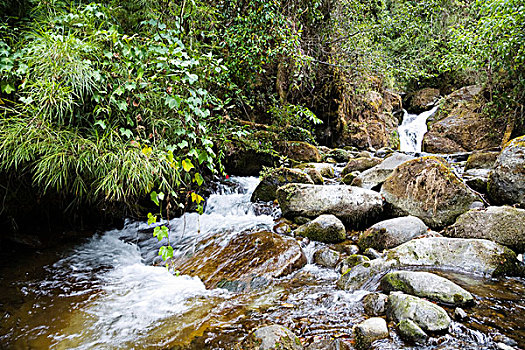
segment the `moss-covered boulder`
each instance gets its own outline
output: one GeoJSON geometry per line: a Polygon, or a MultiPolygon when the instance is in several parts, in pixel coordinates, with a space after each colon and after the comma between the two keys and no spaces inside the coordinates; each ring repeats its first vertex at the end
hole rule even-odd
{"type": "Polygon", "coordinates": [[[434,332],[447,330],[451,322],[451,320],[446,311],[441,307],[421,298],[401,293],[394,293],[389,296],[387,304],[387,317],[397,323],[406,320],[411,320],[417,324],[422,330],[434,332]]]}
{"type": "Polygon", "coordinates": [[[235,350],[302,350],[303,348],[302,344],[299,338],[288,329],[279,325],[272,325],[259,328],[245,338],[242,343],[237,346],[235,350]]]}
{"type": "Polygon", "coordinates": [[[459,216],[455,224],[447,228],[444,232],[447,237],[466,238],[476,238],[487,239],[509,247],[518,252],[525,252],[525,210],[507,206],[497,207],[493,206],[485,209],[473,209],[459,216]]]}
{"type": "Polygon", "coordinates": [[[487,169],[492,168],[500,152],[488,151],[479,151],[473,153],[469,156],[465,165],[465,170],[474,169],[487,169]]]}
{"type": "Polygon", "coordinates": [[[279,188],[277,192],[278,201],[282,211],[283,216],[290,218],[299,217],[307,217],[314,218],[323,214],[331,214],[337,216],[350,229],[356,229],[366,226],[377,218],[383,211],[383,202],[380,194],[374,191],[364,189],[356,187],[343,185],[326,186],[302,184],[288,184],[279,188]]]}
{"type": "Polygon", "coordinates": [[[289,183],[307,183],[312,184],[314,183],[308,175],[298,170],[286,168],[279,168],[268,172],[263,176],[260,182],[254,191],[251,198],[251,202],[259,201],[272,201],[276,199],[276,192],[279,187],[289,183]]]}
{"type": "Polygon", "coordinates": [[[174,268],[182,273],[199,277],[209,289],[220,287],[235,291],[255,289],[265,286],[271,278],[284,276],[305,265],[307,261],[304,253],[295,239],[265,231],[259,232],[241,232],[228,239],[222,236],[214,236],[201,242],[195,249],[194,254],[173,258],[174,268]]]}
{"type": "Polygon", "coordinates": [[[419,344],[423,344],[427,341],[428,336],[415,322],[410,319],[403,319],[397,325],[399,333],[402,339],[411,343],[419,344]]]}
{"type": "Polygon", "coordinates": [[[249,147],[249,146],[238,141],[230,142],[225,143],[224,148],[225,157],[224,158],[225,169],[228,174],[243,176],[257,176],[263,168],[263,166],[273,166],[274,158],[269,153],[249,147]]]}
{"type": "Polygon", "coordinates": [[[406,162],[397,167],[382,186],[381,192],[385,199],[392,207],[394,214],[401,215],[412,215],[418,217],[433,229],[440,228],[453,223],[457,216],[469,210],[471,204],[479,199],[454,173],[445,160],[437,157],[421,157],[406,162]]]}
{"type": "Polygon", "coordinates": [[[363,250],[370,248],[381,250],[392,248],[408,241],[415,237],[426,233],[428,228],[422,220],[413,216],[407,216],[386,220],[375,224],[360,235],[358,243],[359,247],[363,250]]]}
{"type": "Polygon", "coordinates": [[[405,103],[409,112],[418,114],[429,109],[436,104],[440,96],[440,90],[433,88],[423,88],[407,95],[405,99],[405,103]]]}
{"type": "Polygon", "coordinates": [[[391,174],[397,166],[409,160],[414,159],[414,157],[400,153],[394,153],[379,164],[365,171],[360,174],[352,181],[352,185],[368,189],[373,189],[377,188],[383,184],[384,182],[391,174]]]}
{"type": "Polygon", "coordinates": [[[488,192],[492,201],[497,204],[517,204],[525,208],[525,135],[512,140],[506,144],[495,162],[494,167],[489,176],[488,187],[488,192]]]}
{"type": "Polygon", "coordinates": [[[339,265],[338,270],[343,274],[347,273],[350,269],[364,262],[371,261],[369,260],[371,259],[366,256],[358,254],[353,254],[343,259],[339,265]]]}
{"type": "Polygon", "coordinates": [[[314,184],[320,185],[324,184],[324,179],[322,175],[317,169],[313,168],[304,168],[303,170],[305,174],[306,174],[310,177],[314,184]]]}
{"type": "Polygon", "coordinates": [[[313,169],[319,172],[322,177],[329,178],[334,178],[335,175],[334,164],[328,163],[304,163],[299,165],[296,167],[305,171],[305,173],[309,169],[313,169]]]}
{"type": "Polygon", "coordinates": [[[383,160],[379,158],[373,157],[359,157],[354,159],[350,159],[342,171],[342,177],[352,172],[359,171],[363,171],[373,167],[381,163],[383,160]]]}
{"type": "Polygon", "coordinates": [[[321,215],[315,219],[297,228],[295,234],[299,236],[307,237],[312,240],[328,243],[336,243],[344,241],[346,238],[346,230],[344,225],[335,215],[328,215],[321,215]]]}
{"type": "Polygon", "coordinates": [[[400,291],[404,293],[440,302],[451,305],[459,306],[474,303],[474,298],[470,293],[447,279],[429,272],[403,271],[387,273],[381,280],[380,284],[381,288],[384,292],[400,291]]]}
{"type": "Polygon", "coordinates": [[[316,147],[306,142],[300,141],[283,141],[278,143],[276,147],[279,153],[287,157],[292,160],[299,162],[321,162],[322,158],[320,153],[316,147]]]}

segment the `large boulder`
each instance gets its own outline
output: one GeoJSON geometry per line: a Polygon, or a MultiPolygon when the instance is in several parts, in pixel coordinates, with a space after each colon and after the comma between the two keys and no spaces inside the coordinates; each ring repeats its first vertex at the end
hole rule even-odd
{"type": "Polygon", "coordinates": [[[398,328],[401,338],[405,340],[413,343],[422,344],[427,340],[428,336],[415,322],[410,319],[403,319],[398,324],[398,328]]]}
{"type": "Polygon", "coordinates": [[[279,168],[268,172],[262,177],[261,181],[253,192],[251,199],[254,202],[259,200],[264,201],[273,201],[276,197],[276,192],[279,187],[289,183],[307,183],[312,184],[314,183],[308,175],[300,171],[287,168],[279,168]]]}
{"type": "Polygon", "coordinates": [[[194,253],[188,256],[182,256],[173,259],[174,268],[184,274],[198,276],[209,289],[219,287],[235,291],[255,289],[265,285],[273,278],[284,276],[305,265],[307,261],[305,254],[295,239],[265,231],[260,232],[242,232],[227,240],[223,237],[215,236],[201,242],[196,248],[194,253]]]}
{"type": "Polygon", "coordinates": [[[392,248],[408,241],[415,237],[426,233],[428,228],[422,220],[413,216],[407,216],[386,220],[375,224],[360,235],[358,243],[359,247],[363,250],[370,248],[381,250],[392,248]]]}
{"type": "Polygon", "coordinates": [[[389,296],[387,304],[387,316],[395,322],[398,322],[409,319],[416,323],[422,330],[434,332],[447,330],[451,322],[451,320],[447,313],[443,308],[428,301],[417,297],[401,293],[394,293],[389,296]]]}
{"type": "Polygon", "coordinates": [[[465,165],[465,170],[474,169],[487,169],[492,168],[500,152],[490,151],[479,151],[473,153],[469,156],[465,165]]]}
{"type": "Polygon", "coordinates": [[[440,102],[440,107],[435,114],[427,119],[427,124],[429,128],[434,123],[447,117],[451,112],[451,111],[460,106],[474,101],[482,96],[482,85],[470,85],[456,90],[443,98],[440,102]]]}
{"type": "Polygon", "coordinates": [[[473,209],[459,216],[455,224],[447,228],[444,233],[446,236],[460,238],[478,238],[491,240],[500,244],[505,245],[518,252],[525,252],[525,210],[507,206],[497,207],[492,206],[485,209],[473,209]]]}
{"type": "Polygon", "coordinates": [[[397,247],[386,251],[383,258],[373,260],[368,262],[364,262],[354,267],[340,278],[337,283],[338,287],[347,290],[353,290],[371,288],[390,270],[397,269],[430,269],[452,271],[468,274],[474,274],[483,276],[518,275],[521,271],[515,252],[501,245],[491,241],[479,239],[468,239],[437,237],[424,238],[412,240],[397,247]]]}
{"type": "Polygon", "coordinates": [[[259,328],[253,332],[236,347],[236,349],[241,350],[302,350],[303,347],[299,338],[288,329],[279,325],[272,325],[259,328]]]}
{"type": "Polygon", "coordinates": [[[359,158],[350,159],[342,171],[341,175],[344,176],[352,172],[357,171],[363,171],[373,167],[377,165],[382,162],[382,159],[374,157],[357,157],[359,158]]]}
{"type": "Polygon", "coordinates": [[[283,155],[295,161],[300,162],[320,162],[322,158],[318,149],[314,146],[306,142],[300,141],[284,141],[277,144],[277,150],[283,155]]]}
{"type": "Polygon", "coordinates": [[[406,99],[407,106],[407,110],[413,113],[421,113],[424,111],[429,109],[436,104],[440,96],[440,90],[433,88],[424,88],[407,95],[406,99]]]}
{"type": "Polygon", "coordinates": [[[344,241],[346,238],[346,230],[344,225],[336,216],[328,214],[324,214],[309,222],[297,228],[295,234],[299,236],[307,237],[312,240],[328,243],[336,243],[344,241]]]}
{"type": "Polygon", "coordinates": [[[518,204],[525,208],[525,136],[521,136],[508,142],[498,157],[491,173],[489,176],[488,189],[489,195],[492,201],[497,204],[518,204]]]}
{"type": "Polygon", "coordinates": [[[415,158],[412,156],[406,155],[402,153],[394,153],[379,164],[365,171],[360,174],[352,181],[352,185],[368,189],[374,189],[378,187],[383,184],[386,179],[389,177],[396,167],[405,162],[415,158]]]}
{"type": "Polygon", "coordinates": [[[470,293],[454,283],[445,278],[439,276],[428,272],[404,271],[398,271],[386,274],[381,280],[380,284],[381,288],[384,292],[400,291],[404,293],[452,305],[461,305],[473,303],[474,299],[470,293]]]}
{"type": "Polygon", "coordinates": [[[288,184],[279,188],[277,192],[277,198],[283,214],[283,216],[291,218],[298,217],[307,217],[314,218],[323,214],[331,214],[337,216],[349,228],[357,228],[364,227],[368,224],[376,219],[383,211],[383,204],[381,195],[377,192],[356,187],[343,185],[326,186],[302,184],[288,184]]]}
{"type": "Polygon", "coordinates": [[[389,334],[386,322],[383,318],[377,317],[373,317],[362,322],[355,327],[356,349],[369,349],[372,343],[376,340],[388,338],[389,334]]]}
{"type": "Polygon", "coordinates": [[[454,173],[445,161],[437,157],[420,157],[404,163],[396,168],[383,184],[381,192],[385,199],[392,207],[394,213],[400,215],[412,215],[418,217],[433,229],[440,228],[453,223],[457,216],[467,211],[478,198],[454,173]]]}
{"type": "Polygon", "coordinates": [[[263,166],[273,166],[274,159],[270,154],[251,148],[239,141],[225,142],[224,149],[225,156],[224,161],[226,170],[228,174],[243,176],[258,176],[259,172],[263,169],[263,166]]]}

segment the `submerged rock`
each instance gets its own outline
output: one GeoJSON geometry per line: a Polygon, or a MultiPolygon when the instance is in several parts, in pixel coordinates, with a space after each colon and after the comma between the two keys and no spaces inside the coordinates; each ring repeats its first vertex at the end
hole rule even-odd
{"type": "Polygon", "coordinates": [[[505,146],[495,162],[494,167],[489,176],[488,191],[490,198],[497,204],[518,204],[525,208],[525,135],[512,140],[505,146]]]}
{"type": "Polygon", "coordinates": [[[259,201],[257,200],[268,202],[276,199],[276,192],[279,187],[289,183],[306,183],[312,184],[314,183],[308,175],[300,171],[287,168],[279,168],[270,171],[264,175],[251,196],[251,202],[259,201]]]}
{"type": "Polygon", "coordinates": [[[445,310],[439,306],[418,297],[400,293],[394,293],[389,296],[387,304],[387,316],[395,322],[400,322],[404,320],[411,320],[419,326],[422,330],[434,332],[447,330],[450,324],[451,320],[445,310]]]}
{"type": "Polygon", "coordinates": [[[279,325],[272,325],[259,328],[249,335],[241,344],[236,347],[239,350],[302,350],[303,347],[299,338],[288,329],[279,325]]]}
{"type": "Polygon", "coordinates": [[[242,232],[226,241],[221,241],[221,237],[213,237],[202,242],[191,256],[183,256],[173,259],[174,266],[180,273],[199,277],[208,288],[222,287],[230,290],[239,291],[254,289],[267,285],[272,278],[286,275],[306,264],[306,256],[295,239],[265,231],[259,232],[242,232]]]}
{"type": "Polygon", "coordinates": [[[417,216],[433,229],[439,228],[453,223],[457,216],[469,210],[472,203],[478,200],[477,196],[467,188],[463,182],[456,176],[445,161],[437,157],[421,157],[404,163],[396,168],[383,185],[381,192],[388,203],[392,206],[394,213],[417,216]]]}
{"type": "Polygon", "coordinates": [[[434,237],[412,240],[390,250],[385,251],[384,258],[374,260],[357,265],[339,279],[337,284],[340,289],[353,290],[369,288],[378,282],[380,278],[392,269],[417,268],[423,269],[450,270],[463,273],[487,276],[516,275],[520,273],[519,263],[514,252],[503,246],[488,240],[434,237]]]}
{"type": "Polygon", "coordinates": [[[392,173],[396,167],[405,162],[415,158],[412,156],[406,155],[402,153],[394,153],[379,164],[365,171],[360,174],[353,180],[352,185],[368,189],[378,188],[392,173]]]}
{"type": "Polygon", "coordinates": [[[284,217],[293,218],[298,216],[311,217],[316,217],[323,214],[331,214],[337,216],[346,225],[351,229],[363,227],[377,218],[383,212],[383,202],[380,194],[376,192],[356,187],[343,185],[325,186],[301,184],[288,184],[279,188],[277,192],[278,201],[284,217]]]}
{"type": "Polygon", "coordinates": [[[398,327],[399,333],[402,339],[412,343],[421,344],[425,342],[428,336],[415,322],[410,319],[404,319],[399,322],[398,327]]]}
{"type": "Polygon", "coordinates": [[[373,248],[379,250],[390,249],[408,241],[417,236],[424,234],[428,228],[421,219],[413,216],[406,216],[408,217],[403,217],[382,221],[374,225],[360,235],[358,244],[361,249],[373,248]]]}
{"type": "Polygon", "coordinates": [[[363,321],[355,327],[356,349],[368,349],[373,341],[381,339],[388,338],[389,334],[386,322],[383,318],[375,317],[363,321]]]}
{"type": "Polygon", "coordinates": [[[334,215],[328,215],[321,215],[317,218],[297,228],[295,232],[296,235],[306,237],[312,240],[328,243],[336,243],[344,241],[346,238],[346,229],[342,222],[334,215]]]}
{"type": "Polygon", "coordinates": [[[459,216],[455,224],[447,228],[444,232],[447,237],[466,238],[476,238],[487,239],[509,247],[517,252],[525,252],[525,210],[507,206],[497,207],[493,206],[486,209],[476,210],[471,210],[459,216]]]}
{"type": "Polygon", "coordinates": [[[381,280],[380,286],[384,292],[399,291],[412,295],[425,298],[452,305],[461,305],[473,303],[474,299],[470,293],[454,283],[445,278],[439,276],[428,272],[402,271],[387,273],[381,280]]]}
{"type": "Polygon", "coordinates": [[[328,248],[324,248],[319,250],[314,253],[314,262],[319,265],[324,267],[331,268],[335,268],[341,259],[341,254],[338,252],[328,248]]]}

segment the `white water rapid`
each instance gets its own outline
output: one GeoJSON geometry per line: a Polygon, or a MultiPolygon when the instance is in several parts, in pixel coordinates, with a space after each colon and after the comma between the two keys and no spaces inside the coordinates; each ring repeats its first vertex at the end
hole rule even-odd
{"type": "Polygon", "coordinates": [[[409,114],[405,109],[402,124],[398,128],[400,143],[400,151],[407,152],[421,152],[422,148],[422,143],[424,135],[428,130],[427,129],[426,121],[430,117],[438,110],[438,106],[435,107],[418,115],[414,114],[409,114]]]}

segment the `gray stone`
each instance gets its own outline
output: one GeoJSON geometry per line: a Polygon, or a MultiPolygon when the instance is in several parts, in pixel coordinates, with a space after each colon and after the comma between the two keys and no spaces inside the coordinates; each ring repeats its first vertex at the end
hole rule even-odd
{"type": "Polygon", "coordinates": [[[272,325],[259,328],[248,336],[242,343],[237,346],[237,349],[248,350],[302,350],[303,348],[300,339],[296,336],[288,329],[279,325],[272,325]]]}
{"type": "Polygon", "coordinates": [[[525,210],[507,206],[497,207],[493,206],[480,210],[470,210],[458,217],[455,224],[443,231],[446,236],[460,238],[476,238],[487,239],[509,247],[517,252],[521,252],[525,251],[525,210]]]}
{"type": "Polygon", "coordinates": [[[457,307],[454,312],[454,317],[456,320],[461,321],[467,319],[468,317],[467,313],[461,308],[457,307]]]}
{"type": "Polygon", "coordinates": [[[409,160],[414,159],[413,156],[406,155],[402,153],[394,153],[379,164],[365,171],[360,174],[353,180],[352,185],[368,189],[378,188],[391,174],[397,166],[409,160]]]}
{"type": "Polygon", "coordinates": [[[370,293],[365,296],[362,301],[364,309],[367,314],[371,316],[383,316],[386,311],[386,305],[388,297],[387,295],[380,293],[370,293]]]}
{"type": "Polygon", "coordinates": [[[399,333],[402,338],[407,341],[414,343],[424,343],[428,337],[428,336],[415,322],[410,319],[404,319],[399,322],[398,327],[399,333]]]}
{"type": "Polygon", "coordinates": [[[389,334],[386,322],[383,318],[375,317],[363,321],[355,327],[356,349],[368,349],[373,341],[381,339],[388,338],[389,334]]]}
{"type": "Polygon", "coordinates": [[[272,201],[276,199],[276,192],[279,187],[289,183],[301,183],[314,184],[311,178],[306,174],[298,170],[286,168],[279,168],[270,171],[262,177],[260,182],[254,191],[251,197],[251,201],[254,202],[258,200],[265,201],[272,201]]]}
{"type": "Polygon", "coordinates": [[[372,248],[368,248],[364,250],[363,254],[368,257],[372,260],[381,258],[382,256],[381,254],[374,249],[372,248]]]}
{"type": "Polygon", "coordinates": [[[343,274],[347,273],[350,269],[364,262],[370,261],[371,260],[367,257],[362,255],[354,254],[344,259],[339,265],[338,270],[343,274]]]}
{"type": "Polygon", "coordinates": [[[327,186],[300,184],[288,184],[279,188],[277,192],[278,201],[284,216],[290,218],[299,216],[312,217],[316,217],[323,214],[331,214],[337,216],[350,229],[354,229],[366,226],[370,222],[375,220],[383,211],[383,202],[380,194],[373,191],[351,186],[341,185],[327,186]]]}
{"type": "Polygon", "coordinates": [[[367,289],[372,287],[390,270],[411,268],[449,270],[467,274],[474,274],[483,276],[518,275],[521,271],[516,255],[513,251],[503,246],[488,240],[435,237],[431,237],[412,240],[397,247],[386,251],[383,258],[357,265],[339,279],[337,283],[339,288],[347,290],[367,289]]]}
{"type": "Polygon", "coordinates": [[[303,164],[297,166],[297,167],[304,170],[307,169],[314,169],[318,171],[323,177],[328,178],[333,178],[335,175],[334,165],[329,163],[305,163],[303,164]]]}
{"type": "Polygon", "coordinates": [[[320,172],[317,169],[313,168],[304,168],[304,170],[303,170],[312,180],[314,184],[320,185],[324,184],[324,179],[320,172]]]}
{"type": "Polygon", "coordinates": [[[469,156],[465,165],[465,170],[474,169],[485,169],[492,168],[500,152],[489,152],[479,151],[473,153],[469,156]]]}
{"type": "Polygon", "coordinates": [[[470,293],[454,283],[445,278],[439,276],[428,272],[402,271],[387,273],[381,280],[380,285],[383,291],[387,292],[396,291],[401,291],[405,293],[452,305],[463,305],[473,303],[474,299],[470,293]]]}
{"type": "Polygon", "coordinates": [[[346,231],[343,224],[336,216],[325,214],[326,215],[321,215],[315,219],[297,228],[295,234],[299,236],[308,237],[309,239],[327,243],[335,243],[344,241],[346,238],[346,231]]]}
{"type": "Polygon", "coordinates": [[[448,329],[451,321],[450,318],[444,309],[426,300],[413,296],[401,293],[394,293],[389,296],[387,304],[387,316],[395,322],[400,322],[409,319],[415,322],[419,327],[425,331],[442,331],[448,329]]]}
{"type": "Polygon", "coordinates": [[[381,163],[382,159],[368,156],[370,157],[361,157],[353,159],[350,159],[344,168],[342,172],[343,176],[356,171],[363,171],[371,168],[381,163]]]}
{"type": "Polygon", "coordinates": [[[495,162],[494,167],[489,176],[488,191],[490,198],[497,204],[518,204],[525,207],[525,135],[512,140],[505,146],[495,162]]]}
{"type": "Polygon", "coordinates": [[[331,268],[335,268],[338,263],[341,259],[341,254],[338,252],[334,250],[328,248],[324,248],[319,250],[314,253],[314,262],[319,265],[324,267],[331,268]]]}
{"type": "Polygon", "coordinates": [[[361,249],[372,248],[379,250],[389,249],[397,246],[410,240],[415,237],[426,233],[428,228],[422,220],[413,216],[406,216],[408,217],[403,217],[382,221],[374,225],[360,235],[358,244],[361,249]]]}

